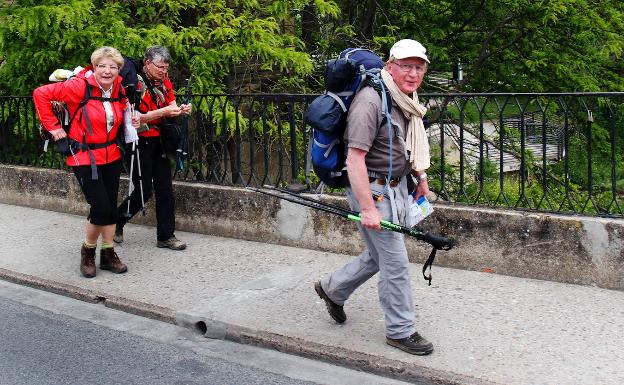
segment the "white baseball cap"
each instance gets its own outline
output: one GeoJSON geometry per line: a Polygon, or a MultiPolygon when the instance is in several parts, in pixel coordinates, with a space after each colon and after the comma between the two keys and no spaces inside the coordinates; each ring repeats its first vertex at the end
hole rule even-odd
{"type": "Polygon", "coordinates": [[[390,58],[401,59],[412,57],[416,57],[420,58],[424,60],[429,64],[430,62],[426,54],[426,48],[422,44],[417,41],[410,39],[402,39],[395,43],[390,50],[390,58]]]}

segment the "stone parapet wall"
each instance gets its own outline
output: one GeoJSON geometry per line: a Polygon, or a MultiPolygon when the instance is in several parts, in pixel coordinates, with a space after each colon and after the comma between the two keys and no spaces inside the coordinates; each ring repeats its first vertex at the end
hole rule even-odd
{"type": "MultiPolygon", "coordinates": [[[[436,204],[434,213],[423,223],[423,229],[454,238],[458,244],[452,251],[438,251],[435,265],[553,281],[596,286],[624,290],[624,220],[576,216],[529,213],[505,210],[485,209],[454,205],[436,204]]],[[[176,228],[180,230],[319,250],[319,258],[323,257],[323,251],[357,255],[364,247],[356,228],[353,223],[332,215],[240,188],[174,181],[176,201],[176,228]]],[[[12,204],[81,215],[85,215],[88,209],[79,187],[72,174],[65,171],[13,166],[0,165],[0,203],[12,204]]],[[[407,243],[411,262],[422,263],[428,256],[431,248],[410,238],[407,243]]],[[[138,215],[132,222],[150,225],[155,225],[153,202],[147,205],[147,216],[138,215]]],[[[327,196],[323,198],[335,204],[346,205],[345,198],[327,196]]],[[[127,192],[127,180],[122,178],[120,194],[127,192]]]]}

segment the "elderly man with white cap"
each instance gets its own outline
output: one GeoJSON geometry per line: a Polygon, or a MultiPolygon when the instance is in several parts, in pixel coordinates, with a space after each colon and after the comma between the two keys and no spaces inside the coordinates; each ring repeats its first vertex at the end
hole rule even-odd
{"type": "Polygon", "coordinates": [[[380,223],[382,219],[408,226],[410,201],[429,193],[426,170],[430,165],[429,147],[422,119],[427,109],[419,103],[416,91],[422,82],[429,63],[425,47],[415,40],[405,39],[395,43],[390,51],[388,60],[382,72],[382,79],[392,98],[391,129],[382,123],[384,119],[381,96],[373,87],[365,87],[355,96],[348,113],[344,139],[347,150],[347,170],[350,186],[346,188],[347,198],[352,209],[361,213],[361,232],[367,247],[359,256],[341,268],[317,281],[314,286],[317,293],[324,301],[331,317],[338,323],[343,323],[347,319],[343,306],[355,289],[379,272],[378,293],[384,315],[387,344],[412,354],[427,355],[433,351],[433,345],[416,331],[414,307],[409,272],[409,262],[403,234],[380,229],[380,223]],[[410,185],[416,191],[415,198],[408,189],[408,178],[412,178],[410,185]],[[392,158],[392,168],[387,167],[392,158]]]}

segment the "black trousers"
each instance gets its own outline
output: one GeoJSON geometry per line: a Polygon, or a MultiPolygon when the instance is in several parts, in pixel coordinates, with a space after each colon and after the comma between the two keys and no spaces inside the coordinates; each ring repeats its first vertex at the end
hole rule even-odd
{"type": "Polygon", "coordinates": [[[94,180],[92,178],[90,165],[72,167],[75,175],[80,185],[87,202],[90,206],[90,210],[87,218],[92,225],[103,226],[117,223],[117,200],[119,188],[119,181],[122,168],[122,161],[119,160],[108,164],[97,166],[98,179],[94,180]]]}
{"type": "MultiPolygon", "coordinates": [[[[132,179],[134,186],[134,190],[131,195],[122,202],[118,208],[118,220],[117,224],[123,227],[135,214],[141,210],[141,181],[143,188],[143,199],[146,203],[154,193],[155,201],[157,225],[157,241],[165,241],[174,236],[175,224],[175,204],[172,185],[172,169],[169,159],[163,156],[160,137],[140,137],[138,143],[138,155],[134,154],[132,179]],[[138,162],[139,157],[140,161],[141,177],[139,177],[138,162]],[[130,202],[130,208],[128,217],[128,198],[130,202]]],[[[126,157],[129,164],[133,152],[127,151],[126,157]]]]}

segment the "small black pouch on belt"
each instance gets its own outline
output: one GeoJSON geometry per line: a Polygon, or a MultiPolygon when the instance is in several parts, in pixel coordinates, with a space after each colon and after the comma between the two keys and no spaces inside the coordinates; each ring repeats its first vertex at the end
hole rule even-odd
{"type": "Polygon", "coordinates": [[[73,154],[71,153],[75,153],[75,149],[71,146],[73,141],[74,140],[70,140],[67,136],[54,142],[57,150],[61,155],[68,156],[73,154]]]}
{"type": "Polygon", "coordinates": [[[409,194],[410,194],[416,190],[417,186],[413,177],[410,173],[406,176],[407,182],[407,189],[409,194]]]}

